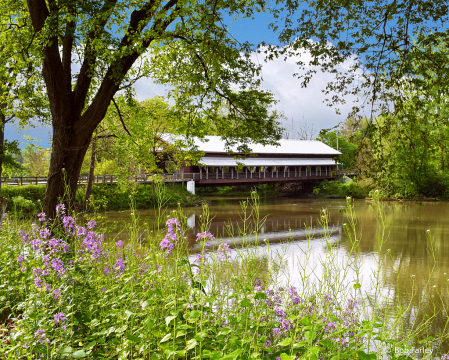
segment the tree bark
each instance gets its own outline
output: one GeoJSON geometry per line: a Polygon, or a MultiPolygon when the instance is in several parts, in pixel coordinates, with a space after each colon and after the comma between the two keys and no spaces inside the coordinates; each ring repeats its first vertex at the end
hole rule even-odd
{"type": "Polygon", "coordinates": [[[86,190],[84,202],[86,207],[89,199],[91,195],[94,176],[95,163],[96,151],[96,139],[97,138],[93,137],[91,143],[91,156],[89,172],[86,190]]]}
{"type": "Polygon", "coordinates": [[[6,107],[3,103],[0,107],[0,157],[0,189],[1,187],[1,182],[2,168],[4,153],[5,148],[4,143],[4,139],[5,135],[4,134],[6,122],[6,116],[3,111],[6,107]]]}

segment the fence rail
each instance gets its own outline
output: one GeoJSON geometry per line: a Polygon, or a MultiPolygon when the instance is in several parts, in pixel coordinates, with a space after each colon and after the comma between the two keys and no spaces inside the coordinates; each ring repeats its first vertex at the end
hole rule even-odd
{"type": "MultiPolygon", "coordinates": [[[[257,179],[298,179],[332,177],[343,172],[336,172],[328,173],[322,170],[312,171],[304,171],[298,171],[256,172],[252,173],[247,171],[240,172],[234,171],[229,173],[220,172],[222,171],[195,173],[183,173],[161,174],[144,174],[127,177],[129,181],[140,183],[148,183],[152,182],[155,176],[165,182],[183,182],[191,180],[203,182],[208,182],[208,180],[226,180],[230,182],[238,180],[257,179]]],[[[1,177],[1,185],[15,186],[32,185],[46,185],[47,181],[47,177],[1,177]]],[[[113,184],[119,181],[120,176],[114,175],[94,175],[94,184],[113,184]]],[[[87,184],[88,180],[88,176],[80,176],[78,180],[79,185],[87,184]]]]}

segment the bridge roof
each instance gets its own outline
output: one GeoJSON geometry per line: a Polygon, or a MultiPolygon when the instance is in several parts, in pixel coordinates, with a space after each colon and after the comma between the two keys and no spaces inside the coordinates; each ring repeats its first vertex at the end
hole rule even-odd
{"type": "Polygon", "coordinates": [[[245,166],[326,166],[335,165],[336,163],[333,159],[316,159],[284,158],[259,158],[259,157],[243,159],[224,158],[216,157],[203,157],[199,162],[206,166],[221,167],[238,166],[238,163],[241,163],[245,166]]]}
{"type": "MultiPolygon", "coordinates": [[[[333,148],[319,141],[313,140],[292,140],[283,139],[279,140],[280,146],[276,146],[270,145],[264,146],[260,144],[248,144],[252,151],[252,153],[259,154],[286,154],[309,155],[328,155],[334,157],[340,155],[341,153],[333,148]]],[[[225,141],[219,136],[206,136],[202,139],[194,138],[194,143],[198,148],[201,151],[208,153],[227,153],[225,146],[225,141]]],[[[165,134],[161,137],[168,141],[175,136],[171,134],[165,134]]],[[[236,152],[236,146],[232,149],[236,152]]]]}

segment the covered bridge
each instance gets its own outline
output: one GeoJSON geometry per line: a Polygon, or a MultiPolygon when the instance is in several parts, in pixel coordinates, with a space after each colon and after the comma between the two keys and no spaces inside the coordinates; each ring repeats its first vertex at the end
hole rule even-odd
{"type": "Polygon", "coordinates": [[[243,155],[236,152],[228,154],[225,148],[225,142],[218,136],[207,136],[203,139],[194,138],[194,143],[204,154],[198,165],[184,164],[177,174],[173,174],[174,178],[190,179],[194,180],[197,186],[232,185],[258,183],[283,182],[301,180],[332,178],[335,175],[338,165],[334,159],[340,152],[319,141],[293,140],[282,139],[279,146],[265,146],[258,144],[250,144],[253,156],[243,159],[235,159],[235,155],[243,155]]]}

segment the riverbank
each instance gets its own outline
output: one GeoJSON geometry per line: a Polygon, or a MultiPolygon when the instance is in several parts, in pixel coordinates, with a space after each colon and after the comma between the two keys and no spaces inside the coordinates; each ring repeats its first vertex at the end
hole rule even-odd
{"type": "Polygon", "coordinates": [[[222,186],[197,188],[197,193],[203,196],[215,196],[238,197],[251,197],[252,190],[256,190],[257,194],[262,198],[269,197],[296,196],[307,198],[313,191],[315,183],[277,183],[275,184],[245,185],[231,186],[222,186]]]}
{"type": "MultiPolygon", "coordinates": [[[[205,201],[200,195],[194,195],[187,191],[186,187],[179,184],[169,184],[157,186],[153,192],[151,184],[140,184],[130,187],[121,187],[117,184],[95,184],[92,188],[92,193],[87,211],[107,211],[126,210],[131,208],[131,197],[133,202],[133,207],[137,209],[147,209],[156,207],[160,205],[163,207],[175,207],[179,204],[184,207],[195,206],[200,206],[205,201]]],[[[29,185],[19,187],[3,186],[0,191],[0,196],[5,196],[8,200],[7,211],[11,213],[16,213],[26,217],[35,215],[41,211],[45,192],[45,185],[29,185]]],[[[84,200],[85,188],[79,188],[76,195],[76,204],[82,204],[84,200]]],[[[77,205],[80,210],[82,205],[77,205]]]]}

